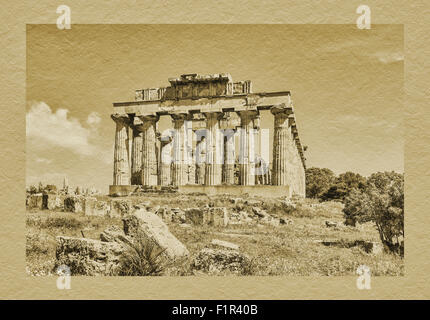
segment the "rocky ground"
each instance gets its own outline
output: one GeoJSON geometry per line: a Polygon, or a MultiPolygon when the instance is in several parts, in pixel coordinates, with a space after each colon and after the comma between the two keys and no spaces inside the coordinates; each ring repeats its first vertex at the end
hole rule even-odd
{"type": "MultiPolygon", "coordinates": [[[[120,198],[115,206],[125,206],[121,214],[93,214],[94,210],[79,212],[63,212],[56,210],[28,209],[27,214],[27,272],[33,275],[52,275],[57,265],[64,263],[76,266],[72,274],[138,274],[141,269],[149,270],[159,275],[229,275],[354,275],[358,266],[363,264],[369,266],[373,275],[404,275],[403,259],[383,251],[377,232],[371,224],[350,227],[343,224],[342,205],[335,202],[320,203],[307,199],[286,200],[227,196],[208,197],[204,195],[150,194],[143,197],[120,198]],[[142,244],[136,240],[141,232],[151,238],[161,249],[158,256],[154,248],[151,252],[141,251],[150,256],[151,263],[143,267],[138,263],[138,270],[124,266],[135,265],[136,257],[132,254],[142,248],[142,244]],[[130,216],[138,216],[135,224],[126,223],[130,216]]],[[[109,203],[109,198],[101,197],[97,201],[109,203]]]]}

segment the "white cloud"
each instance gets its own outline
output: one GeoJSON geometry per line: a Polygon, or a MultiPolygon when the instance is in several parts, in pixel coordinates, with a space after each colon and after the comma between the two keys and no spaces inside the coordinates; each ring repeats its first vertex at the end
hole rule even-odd
{"type": "Polygon", "coordinates": [[[44,158],[36,158],[35,161],[39,163],[50,164],[52,163],[52,160],[44,158]]]}
{"type": "MultiPolygon", "coordinates": [[[[89,142],[89,137],[94,133],[89,129],[82,126],[78,119],[70,117],[68,117],[68,109],[59,109],[54,113],[46,103],[42,102],[34,102],[26,115],[26,130],[27,138],[35,139],[39,140],[39,144],[44,143],[54,146],[63,147],[69,149],[78,154],[87,155],[93,155],[96,151],[96,147],[89,142]]],[[[97,121],[95,116],[91,116],[92,121],[97,121]]]]}
{"type": "Polygon", "coordinates": [[[99,114],[97,112],[93,112],[89,114],[87,120],[87,124],[91,126],[96,126],[101,122],[101,118],[99,114]]]}
{"type": "Polygon", "coordinates": [[[399,52],[384,52],[380,51],[382,52],[378,52],[375,54],[378,59],[381,63],[387,64],[396,62],[403,61],[404,60],[404,56],[403,53],[399,52]]]}

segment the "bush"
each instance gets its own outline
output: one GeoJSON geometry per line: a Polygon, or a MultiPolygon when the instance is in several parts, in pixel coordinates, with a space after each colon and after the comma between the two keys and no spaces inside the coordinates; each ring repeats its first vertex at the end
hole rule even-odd
{"type": "Polygon", "coordinates": [[[334,183],[325,193],[320,196],[323,201],[338,200],[343,201],[349,194],[353,189],[357,189],[362,190],[366,183],[366,178],[357,173],[349,172],[340,174],[335,180],[334,183]]]}
{"type": "Polygon", "coordinates": [[[165,266],[162,255],[165,250],[160,248],[153,240],[147,238],[142,235],[140,235],[131,242],[127,244],[128,248],[124,252],[120,260],[120,265],[118,274],[122,276],[159,276],[163,273],[165,266]]]}
{"type": "Polygon", "coordinates": [[[306,169],[305,173],[306,177],[306,196],[309,198],[320,198],[333,184],[335,180],[335,176],[333,172],[329,169],[325,168],[319,168],[313,167],[306,169]]]}
{"type": "Polygon", "coordinates": [[[345,207],[343,211],[346,219],[354,222],[363,223],[371,221],[375,224],[380,236],[382,243],[392,252],[399,254],[403,257],[404,251],[404,175],[393,172],[387,172],[381,173],[379,172],[371,175],[362,190],[357,189],[353,189],[345,199],[345,207]]]}

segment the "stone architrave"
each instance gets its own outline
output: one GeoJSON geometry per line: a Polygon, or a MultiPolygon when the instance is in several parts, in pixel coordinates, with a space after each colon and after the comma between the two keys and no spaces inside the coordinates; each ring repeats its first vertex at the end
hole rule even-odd
{"type": "Polygon", "coordinates": [[[290,104],[281,104],[272,107],[271,112],[274,116],[274,129],[273,152],[272,185],[288,185],[289,181],[288,180],[289,176],[288,163],[290,149],[289,146],[292,138],[291,133],[291,123],[288,116],[294,111],[290,104]]]}
{"type": "Polygon", "coordinates": [[[116,123],[115,141],[114,154],[114,166],[113,181],[113,185],[130,185],[130,177],[129,154],[129,128],[130,120],[127,114],[114,114],[110,116],[116,123]]]}
{"type": "Polygon", "coordinates": [[[139,118],[142,122],[141,128],[143,136],[142,137],[142,167],[141,184],[145,186],[153,186],[157,185],[158,181],[158,175],[157,157],[156,148],[156,124],[159,119],[158,115],[146,115],[144,116],[139,116],[139,118]]]}

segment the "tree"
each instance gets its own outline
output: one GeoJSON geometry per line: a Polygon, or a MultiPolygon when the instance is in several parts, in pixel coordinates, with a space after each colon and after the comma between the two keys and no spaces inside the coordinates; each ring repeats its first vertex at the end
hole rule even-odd
{"type": "Polygon", "coordinates": [[[395,172],[378,172],[370,176],[362,190],[355,187],[345,199],[345,206],[343,210],[346,218],[360,223],[364,223],[370,221],[374,223],[379,233],[382,243],[391,251],[403,256],[404,250],[404,179],[403,175],[395,172]]]}
{"type": "Polygon", "coordinates": [[[311,167],[312,168],[307,168],[305,173],[306,177],[306,193],[307,197],[312,198],[320,198],[324,193],[328,191],[328,190],[335,180],[335,176],[333,172],[329,169],[325,168],[321,168],[311,167]]]}
{"type": "Polygon", "coordinates": [[[322,200],[326,201],[333,200],[339,200],[343,201],[347,195],[351,192],[351,190],[355,188],[361,190],[363,189],[366,183],[366,178],[357,173],[349,172],[340,174],[335,180],[335,183],[321,196],[322,200]]]}

